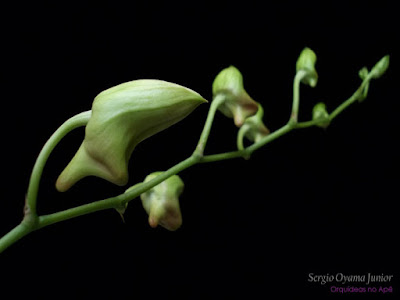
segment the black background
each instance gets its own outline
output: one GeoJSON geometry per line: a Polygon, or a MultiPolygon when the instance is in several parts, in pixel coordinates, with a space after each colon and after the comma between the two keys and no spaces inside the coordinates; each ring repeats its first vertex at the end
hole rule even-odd
{"type": "MultiPolygon", "coordinates": [[[[399,41],[397,8],[384,1],[367,4],[363,1],[280,2],[274,5],[251,1],[191,2],[186,3],[133,1],[81,2],[36,1],[17,4],[2,11],[9,19],[3,28],[2,85],[2,176],[0,207],[0,236],[20,222],[26,188],[35,159],[45,141],[65,119],[91,107],[92,99],[103,90],[123,82],[144,78],[162,79],[189,87],[211,101],[211,83],[220,70],[232,64],[242,72],[246,91],[265,107],[265,124],[273,131],[287,122],[291,107],[292,85],[297,56],[305,46],[311,47],[318,56],[317,68],[320,78],[316,88],[301,87],[300,120],[309,120],[314,103],[325,101],[329,112],[351,95],[359,85],[358,70],[364,66],[372,67],[384,54],[391,54],[391,66],[383,78],[372,82],[367,100],[360,104],[355,104],[337,118],[326,131],[314,128],[292,132],[255,153],[249,161],[239,159],[196,166],[181,173],[186,189],[181,198],[183,226],[176,232],[150,228],[139,200],[131,202],[125,216],[125,225],[115,211],[103,211],[50,226],[27,236],[0,255],[0,292],[11,292],[9,299],[34,294],[57,299],[62,295],[73,299],[102,297],[109,299],[201,298],[290,299],[300,296],[332,297],[328,287],[308,282],[308,274],[360,274],[373,273],[395,275],[392,285],[398,296],[398,187],[398,53],[394,48],[399,41]]],[[[195,147],[207,113],[208,105],[202,105],[184,121],[140,144],[134,151],[130,164],[130,185],[142,180],[150,172],[167,169],[190,155],[195,147]]],[[[46,214],[122,193],[125,189],[96,178],[86,178],[64,194],[57,193],[54,187],[56,178],[78,148],[85,132],[81,129],[70,133],[53,152],[44,171],[39,196],[39,214],[46,214]]],[[[206,152],[210,154],[234,150],[236,131],[232,121],[219,114],[216,118],[206,152]]]]}

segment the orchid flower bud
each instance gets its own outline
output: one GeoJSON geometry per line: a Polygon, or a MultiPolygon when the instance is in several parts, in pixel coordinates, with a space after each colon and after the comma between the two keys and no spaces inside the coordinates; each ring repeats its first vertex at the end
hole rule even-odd
{"type": "Polygon", "coordinates": [[[359,76],[362,80],[366,79],[369,73],[367,67],[363,67],[363,68],[359,70],[359,76]]]}
{"type": "Polygon", "coordinates": [[[377,62],[371,70],[371,72],[372,78],[376,79],[380,77],[385,73],[389,66],[390,58],[390,57],[391,56],[387,55],[385,56],[377,62]]]}
{"type": "Polygon", "coordinates": [[[248,130],[247,128],[246,131],[245,135],[250,141],[257,142],[262,138],[266,136],[270,133],[269,129],[265,126],[262,119],[264,114],[264,112],[262,107],[259,103],[258,105],[258,109],[257,113],[253,116],[247,118],[243,126],[243,127],[248,126],[248,130]]]}
{"type": "Polygon", "coordinates": [[[188,115],[199,105],[207,101],[194,91],[179,85],[159,80],[136,80],[115,86],[102,92],[95,98],[92,108],[92,115],[86,127],[85,138],[79,149],[71,161],[60,175],[56,183],[57,190],[65,191],[78,181],[87,176],[97,176],[118,185],[126,185],[128,178],[128,172],[127,167],[131,154],[138,143],[178,122],[188,115]]]}
{"type": "Polygon", "coordinates": [[[311,48],[305,47],[300,54],[296,63],[296,72],[302,71],[306,71],[306,75],[302,78],[301,82],[308,85],[312,87],[315,87],[317,83],[318,79],[318,75],[315,69],[315,64],[317,59],[316,55],[313,50],[309,49],[311,48]]]}
{"type": "Polygon", "coordinates": [[[248,95],[243,86],[243,77],[239,70],[233,66],[223,69],[216,77],[213,83],[213,93],[214,99],[219,94],[223,94],[225,97],[225,101],[217,108],[226,116],[234,119],[234,122],[237,127],[241,127],[247,117],[254,115],[257,111],[258,107],[257,103],[248,95]]]}
{"type": "MultiPolygon", "coordinates": [[[[182,193],[185,185],[178,175],[173,175],[167,179],[141,195],[142,204],[149,217],[149,225],[154,228],[160,225],[168,230],[173,231],[177,230],[182,225],[182,217],[179,202],[179,197],[182,193]]],[[[150,181],[164,172],[154,172],[146,177],[144,182],[150,181]]]]}
{"type": "Polygon", "coordinates": [[[330,122],[329,115],[326,109],[326,105],[324,103],[320,102],[313,107],[312,113],[312,117],[314,121],[318,120],[318,124],[315,125],[322,128],[327,128],[330,122]]]}

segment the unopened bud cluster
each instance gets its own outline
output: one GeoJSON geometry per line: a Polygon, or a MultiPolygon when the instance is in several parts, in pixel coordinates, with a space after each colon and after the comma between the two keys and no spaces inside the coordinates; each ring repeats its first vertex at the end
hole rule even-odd
{"type": "MultiPolygon", "coordinates": [[[[91,116],[86,127],[85,137],[79,149],[57,180],[56,187],[59,191],[65,191],[85,176],[97,176],[118,185],[125,185],[128,180],[128,163],[134,149],[140,142],[182,120],[198,106],[207,101],[196,92],[179,85],[159,80],[135,80],[111,88],[100,93],[95,99],[93,103],[91,116]]],[[[239,128],[237,143],[239,150],[244,150],[243,139],[245,137],[256,144],[271,132],[263,123],[264,110],[260,103],[253,100],[244,88],[242,75],[236,67],[231,66],[222,70],[216,77],[212,85],[213,98],[221,99],[212,103],[222,114],[234,120],[234,124],[239,128]]],[[[182,225],[182,217],[179,200],[184,188],[184,183],[179,176],[173,175],[140,195],[143,206],[148,215],[148,221],[151,227],[161,226],[172,231],[177,230],[182,225]]],[[[302,83],[313,87],[317,85],[318,75],[315,66],[317,56],[310,48],[304,48],[296,62],[296,87],[302,83]]],[[[381,77],[389,66],[389,56],[385,56],[368,72],[367,68],[360,69],[359,75],[364,82],[359,90],[358,100],[364,100],[367,94],[370,80],[381,77]]],[[[312,124],[324,128],[328,126],[331,120],[325,104],[321,102],[315,105],[312,111],[312,124]]],[[[156,171],[145,178],[144,184],[165,173],[156,171]]],[[[123,215],[127,203],[116,209],[123,215]]],[[[298,100],[297,105],[293,105],[297,123],[298,100]]],[[[144,183],[140,183],[127,190],[129,191],[144,183]]]]}

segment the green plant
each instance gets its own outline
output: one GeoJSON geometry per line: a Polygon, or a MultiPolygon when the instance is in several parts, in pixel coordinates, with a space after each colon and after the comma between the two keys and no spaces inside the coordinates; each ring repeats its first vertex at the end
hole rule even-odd
{"type": "Polygon", "coordinates": [[[38,216],[36,208],[38,189],[43,169],[52,150],[65,135],[77,127],[86,126],[85,138],[77,153],[59,177],[55,187],[60,191],[66,191],[76,182],[87,176],[97,176],[119,185],[126,185],[128,178],[128,163],[135,146],[143,140],[183,119],[199,105],[206,102],[198,93],[178,85],[158,80],[138,80],[118,85],[99,94],[95,99],[91,110],[76,115],[64,122],[47,141],[39,155],[33,169],[25,202],[24,217],[21,223],[0,239],[0,253],[27,234],[52,224],[83,215],[106,209],[116,209],[122,216],[130,201],[140,196],[144,207],[149,216],[149,223],[153,228],[159,224],[170,230],[176,230],[182,224],[178,198],[183,190],[184,183],[176,174],[198,163],[207,163],[241,157],[248,159],[253,152],[292,130],[314,126],[325,128],[345,109],[354,102],[364,100],[368,92],[370,81],[383,75],[389,64],[389,55],[385,56],[369,71],[365,67],[358,72],[363,82],[354,94],[331,112],[327,111],[324,103],[319,103],[314,106],[311,120],[303,122],[298,121],[300,98],[300,83],[315,87],[319,78],[315,68],[316,56],[311,49],[305,48],[298,57],[293,87],[293,99],[291,115],[287,123],[271,133],[263,122],[263,109],[260,103],[255,102],[244,89],[242,76],[238,69],[232,66],[221,71],[215,79],[212,87],[213,97],[204,127],[196,147],[192,155],[164,172],[155,172],[148,176],[144,182],[135,184],[120,195],[50,214],[38,216]],[[218,110],[227,117],[232,118],[238,129],[237,142],[238,150],[224,153],[205,155],[204,152],[215,115],[218,110]],[[253,143],[245,148],[243,141],[246,137],[253,143]]]}

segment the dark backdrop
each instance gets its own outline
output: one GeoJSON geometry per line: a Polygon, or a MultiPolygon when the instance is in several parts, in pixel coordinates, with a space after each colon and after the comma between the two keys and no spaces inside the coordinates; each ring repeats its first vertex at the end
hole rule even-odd
{"type": "MultiPolygon", "coordinates": [[[[372,82],[367,100],[351,107],[338,117],[326,131],[316,128],[293,132],[257,151],[249,161],[241,159],[196,166],[181,173],[186,186],[181,199],[183,226],[176,232],[150,228],[139,200],[131,202],[125,216],[125,225],[115,211],[105,211],[56,224],[29,235],[0,255],[0,292],[13,292],[12,299],[33,293],[54,299],[64,295],[72,299],[103,297],[109,299],[152,299],[182,296],[186,299],[224,297],[291,299],[303,296],[331,297],[329,286],[308,282],[310,273],[323,275],[341,273],[355,275],[374,273],[392,275],[398,271],[398,134],[398,53],[394,48],[399,41],[397,8],[384,1],[367,4],[363,1],[280,2],[273,5],[247,1],[201,2],[181,4],[138,1],[78,2],[30,1],[2,11],[9,19],[3,29],[3,74],[6,78],[2,84],[2,176],[0,207],[0,235],[4,234],[21,221],[24,196],[34,161],[45,141],[65,119],[91,107],[92,100],[100,91],[123,82],[144,78],[162,79],[190,87],[211,101],[211,83],[220,70],[232,64],[242,72],[246,91],[264,105],[266,125],[273,131],[287,122],[290,111],[296,57],[305,46],[311,47],[318,56],[317,68],[320,77],[317,88],[301,87],[300,120],[308,120],[314,103],[324,101],[330,111],[352,94],[359,85],[358,70],[364,66],[370,67],[385,54],[391,54],[391,66],[383,78],[372,82]]],[[[208,105],[202,105],[184,121],[140,144],[134,152],[130,164],[130,185],[140,181],[150,172],[166,169],[192,154],[206,117],[208,105]]],[[[122,193],[125,189],[96,178],[87,178],[65,193],[56,193],[54,186],[55,180],[81,143],[84,131],[80,129],[67,136],[53,152],[44,171],[39,196],[39,213],[45,214],[122,193]]],[[[214,123],[207,154],[234,150],[236,133],[233,122],[219,114],[214,123]]],[[[395,286],[400,278],[395,276],[390,285],[395,286]]]]}

